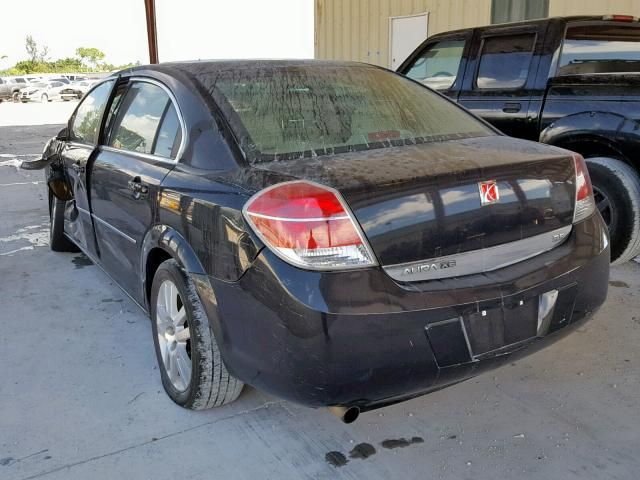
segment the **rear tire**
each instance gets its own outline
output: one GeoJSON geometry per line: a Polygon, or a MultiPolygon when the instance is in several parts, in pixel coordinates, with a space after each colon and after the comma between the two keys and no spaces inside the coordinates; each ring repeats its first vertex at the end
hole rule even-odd
{"type": "Polygon", "coordinates": [[[14,92],[12,95],[12,99],[14,103],[18,103],[20,100],[20,96],[19,92],[14,92]]]}
{"type": "Polygon", "coordinates": [[[80,252],[79,248],[72,242],[68,239],[64,233],[64,213],[66,202],[57,198],[50,192],[49,197],[50,225],[50,234],[49,238],[50,242],[50,247],[52,251],[61,252],[80,252]]]}
{"type": "Polygon", "coordinates": [[[40,99],[41,103],[45,103],[49,101],[48,95],[46,94],[42,94],[40,99]]]}
{"type": "Polygon", "coordinates": [[[587,158],[586,160],[593,185],[596,204],[609,229],[611,249],[611,258],[612,264],[622,264],[634,258],[640,254],[640,177],[635,169],[629,165],[619,160],[605,157],[587,158]]]}
{"type": "Polygon", "coordinates": [[[174,260],[170,259],[162,263],[158,268],[153,280],[150,303],[154,344],[163,385],[168,395],[177,404],[187,409],[200,410],[232,403],[240,394],[244,384],[229,373],[224,365],[216,340],[210,327],[208,318],[199,298],[194,284],[190,277],[174,260]]]}

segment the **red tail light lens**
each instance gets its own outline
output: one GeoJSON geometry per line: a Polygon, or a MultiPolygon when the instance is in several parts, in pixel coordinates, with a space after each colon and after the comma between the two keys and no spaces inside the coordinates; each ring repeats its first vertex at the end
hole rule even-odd
{"type": "Polygon", "coordinates": [[[308,269],[325,270],[364,267],[376,264],[375,259],[364,237],[338,192],[326,187],[305,181],[295,181],[276,185],[259,192],[248,201],[243,210],[244,216],[256,233],[272,251],[289,263],[308,269]]]}
{"type": "Polygon", "coordinates": [[[574,154],[574,159],[576,178],[576,198],[574,212],[574,223],[583,220],[595,212],[595,203],[593,195],[593,191],[591,182],[586,163],[583,157],[578,154],[574,154]]]}

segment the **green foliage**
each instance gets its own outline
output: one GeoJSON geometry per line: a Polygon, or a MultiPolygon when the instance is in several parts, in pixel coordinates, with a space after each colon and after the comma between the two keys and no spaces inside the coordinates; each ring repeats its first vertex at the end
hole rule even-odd
{"type": "Polygon", "coordinates": [[[80,47],[76,49],[76,55],[80,58],[82,62],[87,61],[97,67],[99,61],[104,59],[105,55],[102,51],[96,48],[90,47],[80,47]]]}
{"type": "MultiPolygon", "coordinates": [[[[110,64],[102,61],[105,57],[105,53],[95,47],[80,47],[76,49],[76,53],[77,57],[70,57],[54,60],[48,60],[48,46],[39,46],[32,36],[27,35],[25,48],[29,59],[18,61],[14,66],[4,70],[0,70],[0,75],[5,76],[12,76],[29,74],[48,73],[79,73],[106,72],[128,68],[141,64],[137,61],[136,64],[116,65],[110,64]]],[[[0,55],[0,59],[6,57],[0,55]]]]}

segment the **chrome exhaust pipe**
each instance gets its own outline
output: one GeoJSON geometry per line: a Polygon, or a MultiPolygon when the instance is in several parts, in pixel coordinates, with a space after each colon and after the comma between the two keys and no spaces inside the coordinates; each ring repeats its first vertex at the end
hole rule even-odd
{"type": "Polygon", "coordinates": [[[347,424],[353,423],[359,416],[360,412],[360,408],[356,406],[351,407],[339,406],[332,406],[328,407],[329,411],[343,422],[347,424]]]}

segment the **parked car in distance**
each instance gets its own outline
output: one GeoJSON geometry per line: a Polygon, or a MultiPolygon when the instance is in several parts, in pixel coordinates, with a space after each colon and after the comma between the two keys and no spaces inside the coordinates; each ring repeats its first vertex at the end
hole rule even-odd
{"type": "Polygon", "coordinates": [[[610,255],[606,228],[595,206],[584,158],[568,150],[506,137],[448,100],[402,76],[377,67],[357,63],[302,61],[206,61],[160,64],[129,69],[96,85],[77,106],[65,129],[47,143],[42,159],[23,164],[23,168],[45,168],[51,217],[50,246],[55,251],[83,251],[151,316],[154,342],[164,390],[179,405],[197,410],[235,401],[245,383],[306,406],[329,407],[345,421],[354,421],[360,412],[440,389],[545,346],[582,324],[606,300],[610,255]]]}
{"type": "Polygon", "coordinates": [[[47,78],[44,80],[51,82],[58,82],[66,84],[70,84],[72,83],[70,79],[64,76],[60,76],[58,77],[53,77],[47,78]]]}
{"type": "Polygon", "coordinates": [[[86,75],[82,74],[65,74],[63,76],[73,83],[73,82],[77,82],[82,81],[87,79],[86,75]]]}
{"type": "Polygon", "coordinates": [[[31,101],[46,102],[61,98],[61,92],[65,85],[64,83],[55,81],[49,82],[42,81],[32,83],[28,86],[20,90],[20,100],[24,103],[31,101]]]}
{"type": "Polygon", "coordinates": [[[72,82],[70,85],[65,86],[61,91],[61,96],[63,100],[68,101],[72,99],[81,99],[97,81],[86,80],[72,82]]]}
{"type": "Polygon", "coordinates": [[[7,79],[0,78],[0,102],[8,100],[19,101],[19,93],[21,85],[13,82],[7,79]]]}
{"type": "Polygon", "coordinates": [[[636,17],[621,15],[553,18],[446,32],[430,37],[411,54],[398,71],[437,90],[488,121],[508,135],[563,147],[580,153],[586,158],[593,184],[597,206],[610,230],[612,263],[623,263],[640,254],[640,118],[640,23],[636,17]]]}

